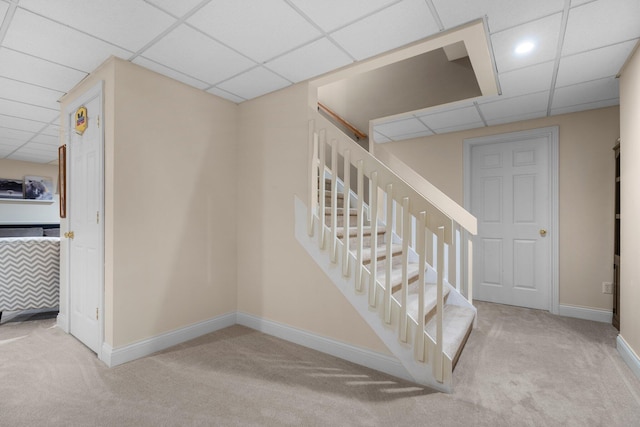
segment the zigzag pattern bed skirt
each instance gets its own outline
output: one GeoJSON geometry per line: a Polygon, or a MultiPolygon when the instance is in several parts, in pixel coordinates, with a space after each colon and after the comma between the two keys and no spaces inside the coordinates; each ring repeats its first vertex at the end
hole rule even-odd
{"type": "Polygon", "coordinates": [[[45,237],[21,237],[17,238],[6,238],[0,239],[0,311],[14,311],[41,308],[53,308],[59,306],[59,238],[45,237]]]}

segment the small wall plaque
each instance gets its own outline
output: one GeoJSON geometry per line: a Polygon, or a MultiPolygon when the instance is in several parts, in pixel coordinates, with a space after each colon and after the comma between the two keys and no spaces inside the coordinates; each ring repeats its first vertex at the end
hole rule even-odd
{"type": "Polygon", "coordinates": [[[75,114],[75,132],[80,135],[84,133],[87,128],[88,124],[88,120],[87,111],[86,107],[82,106],[78,108],[75,114]]]}

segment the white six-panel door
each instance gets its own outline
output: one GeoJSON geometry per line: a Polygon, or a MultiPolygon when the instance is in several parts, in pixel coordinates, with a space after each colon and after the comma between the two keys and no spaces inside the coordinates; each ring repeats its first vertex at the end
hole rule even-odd
{"type": "MultiPolygon", "coordinates": [[[[87,109],[88,127],[82,135],[76,134],[71,126],[68,146],[69,160],[69,231],[73,233],[73,237],[69,237],[69,332],[99,355],[102,340],[101,328],[103,316],[101,312],[103,285],[103,152],[102,122],[102,98],[101,91],[91,91],[80,100],[87,109]]],[[[69,112],[69,121],[73,125],[75,110],[69,112]]]]}
{"type": "Polygon", "coordinates": [[[551,310],[552,273],[551,257],[552,249],[552,212],[550,188],[550,160],[551,141],[548,135],[540,136],[531,135],[524,138],[520,133],[508,142],[501,138],[501,142],[479,144],[470,146],[470,211],[478,220],[478,236],[474,243],[474,299],[525,307],[551,310]]]}

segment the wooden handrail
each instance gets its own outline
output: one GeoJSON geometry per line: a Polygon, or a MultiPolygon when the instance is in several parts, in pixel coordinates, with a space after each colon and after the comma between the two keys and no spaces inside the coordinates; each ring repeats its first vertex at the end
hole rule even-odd
{"type": "Polygon", "coordinates": [[[358,139],[366,139],[368,135],[358,130],[358,129],[322,103],[318,102],[318,107],[323,110],[334,119],[346,127],[355,134],[358,139]]]}

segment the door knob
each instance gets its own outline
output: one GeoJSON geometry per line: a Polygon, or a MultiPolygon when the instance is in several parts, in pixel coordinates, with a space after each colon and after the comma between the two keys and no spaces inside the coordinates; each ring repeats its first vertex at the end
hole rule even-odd
{"type": "Polygon", "coordinates": [[[74,232],[72,231],[68,232],[65,232],[64,235],[65,238],[73,239],[74,237],[74,232]]]}
{"type": "Polygon", "coordinates": [[[540,229],[539,234],[540,232],[540,236],[545,237],[547,233],[547,230],[545,229],[540,229]]]}

